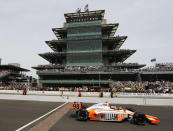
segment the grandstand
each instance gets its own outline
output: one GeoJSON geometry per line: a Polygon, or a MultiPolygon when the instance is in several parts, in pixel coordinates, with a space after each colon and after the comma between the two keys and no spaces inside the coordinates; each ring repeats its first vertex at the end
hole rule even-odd
{"type": "Polygon", "coordinates": [[[142,80],[149,81],[169,81],[173,82],[173,63],[156,63],[155,66],[145,68],[141,70],[139,70],[140,75],[142,80]]]}
{"type": "Polygon", "coordinates": [[[8,88],[12,87],[12,86],[14,87],[19,86],[17,87],[24,85],[22,84],[27,84],[29,83],[28,79],[29,81],[29,77],[24,74],[24,72],[28,72],[30,70],[25,69],[15,65],[10,65],[10,64],[8,65],[0,65],[0,86],[3,87],[8,86],[8,88]]]}
{"type": "Polygon", "coordinates": [[[57,38],[58,39],[44,42],[54,51],[40,54],[39,55],[50,63],[47,65],[39,65],[31,68],[36,69],[39,77],[39,83],[40,87],[92,87],[105,87],[109,88],[112,83],[118,81],[130,81],[153,80],[163,79],[158,74],[146,71],[140,70],[146,64],[130,63],[125,63],[126,58],[127,59],[137,51],[135,50],[125,49],[121,49],[122,44],[124,43],[128,36],[123,36],[115,35],[119,25],[119,23],[114,23],[108,24],[104,16],[105,10],[98,10],[94,11],[82,12],[64,14],[66,21],[63,28],[53,28],[52,30],[57,38]],[[157,77],[153,77],[154,74],[157,77]]]}

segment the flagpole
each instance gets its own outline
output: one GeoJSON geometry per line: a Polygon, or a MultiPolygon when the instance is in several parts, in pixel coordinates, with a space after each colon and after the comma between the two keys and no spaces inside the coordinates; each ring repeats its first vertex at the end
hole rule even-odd
{"type": "Polygon", "coordinates": [[[154,66],[156,63],[156,58],[152,58],[151,61],[153,63],[153,67],[156,67],[154,66]]]}

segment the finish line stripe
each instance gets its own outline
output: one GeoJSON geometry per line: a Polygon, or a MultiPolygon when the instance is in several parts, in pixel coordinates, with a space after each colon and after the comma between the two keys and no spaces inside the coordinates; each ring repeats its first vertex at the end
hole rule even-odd
{"type": "Polygon", "coordinates": [[[29,129],[27,130],[30,131],[48,131],[52,129],[60,120],[68,111],[69,113],[70,107],[70,103],[69,103],[65,105],[61,108],[51,114],[42,120],[39,121],[38,124],[37,124],[33,126],[29,129]]]}
{"type": "Polygon", "coordinates": [[[18,129],[16,129],[16,131],[20,131],[34,123],[43,118],[46,116],[47,116],[58,109],[67,104],[69,102],[67,102],[63,103],[63,104],[59,106],[47,113],[36,119],[25,125],[18,129]]]}

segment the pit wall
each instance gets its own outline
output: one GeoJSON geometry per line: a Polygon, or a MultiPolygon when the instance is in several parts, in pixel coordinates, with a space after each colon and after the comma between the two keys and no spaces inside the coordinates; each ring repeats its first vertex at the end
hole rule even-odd
{"type": "Polygon", "coordinates": [[[6,100],[21,100],[38,101],[57,102],[73,102],[77,101],[85,103],[103,103],[106,101],[107,101],[112,104],[131,104],[136,105],[155,106],[173,106],[173,94],[156,94],[136,93],[117,93],[117,98],[115,95],[112,99],[110,96],[110,92],[105,92],[103,93],[103,97],[99,97],[99,92],[81,92],[81,97],[79,97],[79,92],[63,92],[63,93],[60,91],[28,91],[27,94],[29,95],[22,95],[22,90],[19,91],[15,90],[0,90],[0,101],[1,99],[6,100]]]}
{"type": "MultiPolygon", "coordinates": [[[[154,93],[156,94],[152,93],[125,93],[119,92],[115,95],[114,93],[114,97],[142,97],[146,97],[163,98],[173,98],[173,94],[171,94],[165,93],[167,94],[159,93],[154,93]]],[[[70,96],[77,97],[79,96],[79,92],[74,92],[58,91],[34,91],[28,90],[27,93],[29,95],[48,95],[57,96],[55,95],[60,96],[70,96]]],[[[100,96],[100,92],[81,92],[81,97],[98,97],[100,96]]],[[[0,90],[0,94],[19,94],[19,95],[23,93],[23,91],[21,90],[0,90]]],[[[103,92],[103,97],[110,97],[110,92],[103,92]]]]}

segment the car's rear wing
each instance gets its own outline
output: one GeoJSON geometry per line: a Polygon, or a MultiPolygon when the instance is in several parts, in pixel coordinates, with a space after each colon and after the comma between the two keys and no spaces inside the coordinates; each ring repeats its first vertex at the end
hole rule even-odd
{"type": "Polygon", "coordinates": [[[73,102],[71,105],[71,110],[75,110],[76,111],[82,109],[82,107],[83,107],[81,102],[73,102]]]}

